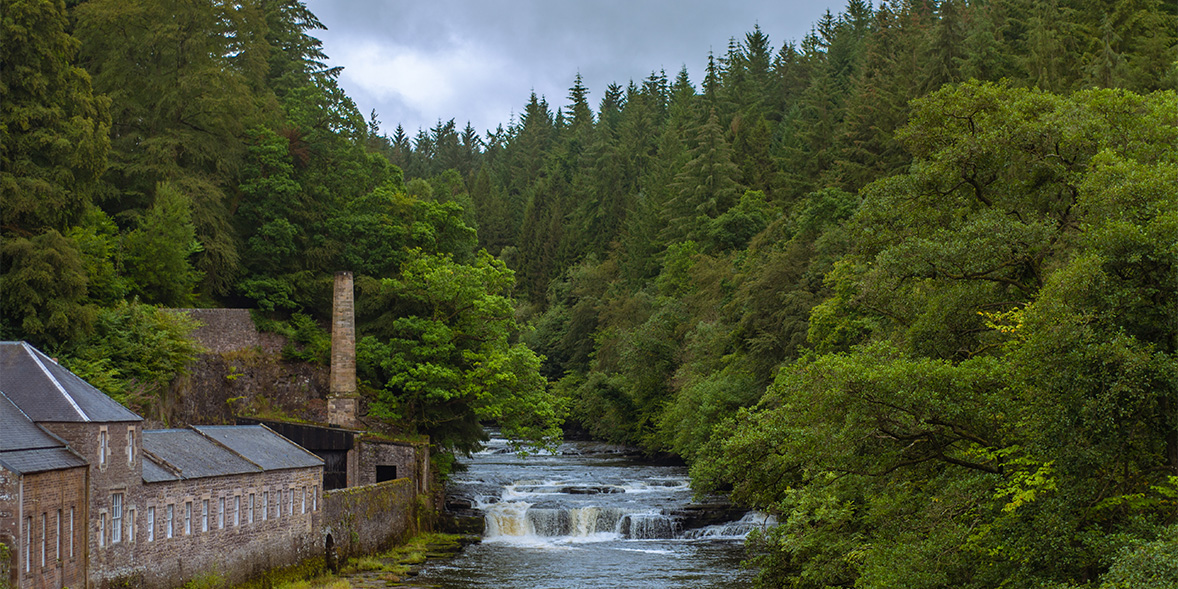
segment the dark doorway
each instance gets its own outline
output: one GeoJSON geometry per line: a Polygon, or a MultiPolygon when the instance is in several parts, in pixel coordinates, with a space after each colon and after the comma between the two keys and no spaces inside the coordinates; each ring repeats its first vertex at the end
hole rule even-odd
{"type": "Polygon", "coordinates": [[[324,459],[324,490],[341,489],[347,487],[347,452],[319,450],[314,452],[324,459]]]}
{"type": "Polygon", "coordinates": [[[394,465],[376,465],[376,482],[378,483],[396,479],[397,477],[397,467],[394,465]]]}

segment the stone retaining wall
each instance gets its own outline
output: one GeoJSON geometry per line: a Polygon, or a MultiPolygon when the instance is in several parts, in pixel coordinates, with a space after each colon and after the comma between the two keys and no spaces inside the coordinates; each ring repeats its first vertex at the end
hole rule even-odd
{"type": "Polygon", "coordinates": [[[402,542],[417,531],[417,499],[413,481],[406,477],[367,486],[325,491],[322,515],[324,538],[331,537],[335,552],[341,560],[350,556],[373,553],[402,542]]]}
{"type": "Polygon", "coordinates": [[[210,353],[222,353],[257,348],[270,353],[280,352],[285,340],[277,334],[261,333],[257,330],[248,309],[173,309],[174,312],[185,313],[200,324],[192,334],[193,338],[210,353]]]}

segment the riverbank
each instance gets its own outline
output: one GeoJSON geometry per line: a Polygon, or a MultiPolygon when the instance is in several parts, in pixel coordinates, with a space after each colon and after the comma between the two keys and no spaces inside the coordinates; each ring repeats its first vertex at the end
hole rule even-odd
{"type": "MultiPolygon", "coordinates": [[[[403,544],[378,554],[352,558],[341,564],[339,572],[334,574],[326,571],[322,561],[305,566],[275,572],[263,578],[234,588],[243,589],[369,589],[396,587],[407,589],[428,589],[431,585],[414,583],[415,579],[422,566],[429,562],[451,558],[457,554],[465,547],[480,540],[478,536],[435,533],[422,533],[411,538],[403,544]]],[[[185,586],[185,589],[211,589],[221,586],[214,583],[196,581],[185,586]]]]}

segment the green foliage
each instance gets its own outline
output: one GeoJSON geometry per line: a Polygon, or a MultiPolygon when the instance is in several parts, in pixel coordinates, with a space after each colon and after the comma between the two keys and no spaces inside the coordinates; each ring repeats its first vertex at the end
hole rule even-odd
{"type": "Polygon", "coordinates": [[[154,202],[140,221],[137,228],[127,234],[124,240],[126,273],[132,285],[131,292],[148,303],[177,307],[185,306],[190,302],[193,290],[202,275],[191,266],[190,258],[203,249],[196,239],[190,211],[191,202],[169,184],[163,183],[157,186],[154,202]]]}
{"type": "Polygon", "coordinates": [[[82,256],[75,242],[53,229],[30,238],[8,236],[0,246],[0,311],[0,330],[5,338],[26,339],[34,344],[54,349],[70,341],[82,340],[90,333],[95,313],[94,305],[87,298],[87,276],[82,256]]]}
{"type": "Polygon", "coordinates": [[[61,3],[14,0],[4,8],[0,115],[0,335],[44,346],[128,403],[146,403],[184,363],[184,327],[147,304],[253,305],[294,342],[287,358],[325,362],[332,273],[343,267],[357,274],[362,387],[375,416],[436,441],[439,465],[478,445],[484,421],[532,443],[551,442],[565,413],[599,437],[680,453],[690,461],[697,484],[774,512],[782,524],[749,541],[764,586],[994,587],[1145,586],[1170,584],[1172,474],[1178,467],[1178,259],[1175,12],[1160,1],[1041,1],[848,3],[843,13],[822,15],[809,35],[777,49],[758,27],[710,59],[697,91],[684,71],[605,88],[595,113],[579,76],[556,114],[543,96],[531,96],[518,121],[482,136],[449,120],[415,135],[380,136],[376,112],[367,121],[340,87],[312,31],[322,25],[301,1],[176,6],[159,0],[89,0],[66,11],[61,3]]]}
{"type": "Polygon", "coordinates": [[[109,100],[92,92],[90,75],[75,64],[80,42],[67,32],[68,21],[63,2],[50,0],[15,0],[5,5],[2,27],[3,46],[0,50],[0,65],[6,74],[0,86],[0,197],[4,234],[26,237],[49,230],[63,233],[78,220],[91,201],[95,182],[105,168],[110,142],[108,135],[110,129],[109,100]]]}
{"type": "Polygon", "coordinates": [[[755,409],[738,411],[701,450],[692,474],[703,490],[730,487],[735,499],[778,513],[784,524],[753,543],[766,585],[819,586],[852,583],[865,586],[1069,586],[1108,570],[1107,583],[1158,582],[1169,574],[1133,556],[1168,550],[1166,542],[1151,543],[1171,510],[1168,474],[1178,461],[1178,437],[1174,436],[1175,354],[1173,197],[1177,101],[1172,93],[1143,96],[1099,89],[1066,96],[973,83],[943,89],[915,103],[912,121],[901,133],[917,156],[910,172],[870,184],[848,229],[853,247],[826,275],[833,296],[814,310],[810,335],[820,352],[784,369],[755,409]]]}
{"type": "Polygon", "coordinates": [[[331,353],[331,333],[322,327],[310,316],[302,313],[293,313],[288,321],[267,318],[264,313],[256,312],[252,314],[255,324],[259,330],[279,334],[287,338],[288,344],[281,350],[284,360],[317,363],[325,366],[330,363],[331,353]]]}
{"type": "Polygon", "coordinates": [[[167,311],[135,301],[99,311],[96,318],[93,336],[74,348],[62,361],[74,373],[128,407],[148,414],[174,378],[186,372],[200,349],[189,336],[197,325],[184,314],[167,311]]]}
{"type": "Polygon", "coordinates": [[[1111,565],[1099,588],[1103,589],[1160,589],[1178,584],[1178,539],[1173,526],[1166,527],[1157,540],[1124,548],[1111,565]]]}
{"type": "Polygon", "coordinates": [[[540,358],[523,345],[509,341],[515,327],[510,300],[506,296],[514,281],[510,269],[483,251],[470,266],[459,264],[447,256],[430,255],[415,249],[408,252],[397,276],[363,288],[367,297],[360,307],[361,329],[368,334],[357,345],[357,365],[361,378],[379,391],[369,408],[378,417],[406,422],[441,448],[470,452],[483,437],[480,421],[489,420],[500,424],[508,437],[546,446],[559,437],[559,409],[547,395],[545,379],[539,374],[540,358]]]}

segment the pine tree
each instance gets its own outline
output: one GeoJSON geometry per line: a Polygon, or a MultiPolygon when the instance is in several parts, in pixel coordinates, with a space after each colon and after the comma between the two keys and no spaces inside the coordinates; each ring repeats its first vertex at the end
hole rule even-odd
{"type": "Polygon", "coordinates": [[[668,225],[664,235],[664,243],[671,243],[687,240],[702,241],[708,222],[726,211],[737,202],[743,189],[737,181],[740,174],[739,167],[734,163],[731,146],[726,141],[717,115],[713,111],[706,124],[699,129],[696,146],[691,152],[691,157],[675,180],[674,188],[676,192],[668,206],[668,225]]]}
{"type": "Polygon", "coordinates": [[[5,4],[0,25],[0,141],[0,339],[24,339],[53,350],[88,335],[95,312],[88,296],[88,266],[100,265],[106,260],[89,258],[70,235],[91,207],[93,196],[107,162],[110,122],[107,99],[94,93],[89,75],[75,63],[79,42],[67,32],[68,22],[64,2],[49,0],[13,0],[5,4]]]}
{"type": "Polygon", "coordinates": [[[91,201],[97,179],[105,169],[109,147],[110,117],[107,110],[109,101],[92,90],[90,76],[74,63],[80,43],[66,32],[68,23],[63,2],[51,0],[13,0],[6,3],[1,27],[3,40],[0,49],[0,133],[0,227],[5,235],[32,235],[50,229],[62,232],[76,223],[91,201]]]}

